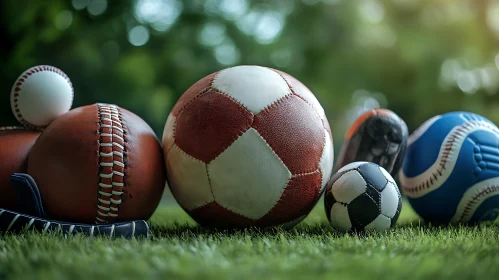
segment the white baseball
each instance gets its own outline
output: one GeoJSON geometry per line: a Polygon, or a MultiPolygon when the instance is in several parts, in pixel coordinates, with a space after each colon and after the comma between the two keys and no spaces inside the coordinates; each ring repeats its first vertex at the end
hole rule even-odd
{"type": "Polygon", "coordinates": [[[56,67],[45,65],[41,65],[30,68],[21,74],[14,84],[11,93],[11,107],[15,116],[20,123],[27,127],[42,130],[51,123],[54,119],[70,110],[72,105],[74,95],[71,81],[65,73],[56,67]]]}

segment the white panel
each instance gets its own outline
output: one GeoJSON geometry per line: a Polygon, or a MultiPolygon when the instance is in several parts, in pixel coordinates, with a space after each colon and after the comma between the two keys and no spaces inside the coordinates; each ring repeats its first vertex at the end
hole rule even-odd
{"type": "Polygon", "coordinates": [[[23,84],[19,93],[18,102],[17,102],[22,115],[25,120],[30,123],[37,126],[45,126],[59,116],[69,111],[72,105],[73,97],[73,92],[72,87],[66,79],[57,73],[49,71],[45,71],[35,73],[28,77],[23,84]]]}
{"type": "Polygon", "coordinates": [[[265,108],[292,92],[285,80],[277,73],[267,68],[258,66],[238,66],[223,70],[216,76],[213,83],[213,87],[230,96],[243,105],[256,115],[265,108]]]}
{"type": "Polygon", "coordinates": [[[460,223],[465,223],[469,222],[480,205],[487,199],[493,196],[499,195],[499,178],[498,177],[485,180],[480,182],[470,187],[464,194],[457,207],[456,212],[452,219],[451,218],[451,223],[455,224],[460,223]]]}
{"type": "Polygon", "coordinates": [[[327,131],[324,131],[325,135],[325,142],[323,152],[320,160],[319,167],[321,171],[322,177],[322,183],[320,191],[321,194],[327,184],[331,176],[333,168],[334,160],[334,151],[330,135],[327,131]]]}
{"type": "Polygon", "coordinates": [[[345,173],[338,178],[333,184],[331,190],[336,200],[340,202],[347,203],[347,204],[366,191],[366,183],[358,171],[352,170],[345,173]]]}
{"type": "Polygon", "coordinates": [[[222,153],[218,157],[208,164],[209,175],[216,202],[223,207],[243,216],[256,220],[262,217],[269,212],[280,198],[290,179],[292,174],[255,129],[250,128],[222,153]]]}
{"type": "Polygon", "coordinates": [[[330,213],[331,225],[336,229],[340,231],[348,231],[350,230],[352,226],[350,221],[347,207],[339,203],[335,203],[332,207],[330,213]]]}
{"type": "Polygon", "coordinates": [[[365,227],[365,230],[372,230],[383,231],[389,229],[391,225],[391,219],[380,214],[376,219],[365,227]]]}
{"type": "Polygon", "coordinates": [[[358,168],[361,165],[368,163],[369,162],[361,161],[356,161],[358,162],[353,162],[349,164],[346,165],[339,170],[337,171],[339,172],[343,172],[349,170],[358,168]]]}
{"type": "Polygon", "coordinates": [[[174,143],[174,132],[176,121],[176,117],[172,114],[170,113],[167,119],[164,130],[162,139],[162,143],[164,151],[167,152],[170,150],[174,143]]]}
{"type": "Polygon", "coordinates": [[[381,196],[381,213],[391,218],[395,216],[398,206],[399,198],[399,194],[396,185],[392,183],[388,183],[384,190],[382,191],[381,196]]]}
{"type": "Polygon", "coordinates": [[[379,167],[380,169],[388,181],[396,185],[396,183],[394,179],[388,171],[386,171],[386,169],[380,166],[379,167]]]}
{"type": "Polygon", "coordinates": [[[174,196],[180,205],[189,210],[192,210],[214,201],[209,182],[205,163],[204,163],[189,156],[176,145],[174,145],[167,156],[167,172],[170,188],[174,196]]]}

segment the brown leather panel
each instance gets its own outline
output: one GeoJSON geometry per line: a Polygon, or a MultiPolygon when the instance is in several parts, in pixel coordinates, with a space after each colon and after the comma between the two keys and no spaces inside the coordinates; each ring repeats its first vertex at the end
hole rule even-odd
{"type": "Polygon", "coordinates": [[[36,140],[40,134],[39,132],[22,129],[16,129],[0,128],[0,208],[15,210],[16,202],[15,194],[10,184],[10,176],[14,173],[27,173],[27,166],[28,156],[36,140]]]}
{"type": "Polygon", "coordinates": [[[174,116],[178,116],[182,109],[189,103],[205,91],[211,88],[212,83],[214,78],[219,72],[215,72],[205,77],[197,82],[184,92],[184,93],[179,99],[175,105],[171,112],[174,116]]]}
{"type": "Polygon", "coordinates": [[[188,212],[191,217],[201,225],[204,226],[223,229],[226,228],[243,228],[251,226],[254,224],[254,221],[250,219],[235,213],[222,207],[215,202],[213,202],[194,210],[188,212]]]}
{"type": "Polygon", "coordinates": [[[119,208],[119,215],[116,221],[123,221],[135,219],[148,219],[156,209],[161,199],[166,183],[166,174],[162,150],[159,141],[150,126],[142,119],[133,113],[125,109],[120,108],[125,134],[125,162],[124,193],[122,197],[123,201],[119,208]]]}
{"type": "Polygon", "coordinates": [[[157,207],[165,185],[165,171],[162,152],[158,139],[150,127],[141,118],[126,110],[119,108],[123,133],[116,128],[118,122],[113,122],[114,127],[105,127],[106,122],[99,114],[98,104],[74,109],[60,117],[48,126],[34,146],[28,162],[28,173],[33,176],[39,187],[45,209],[52,218],[64,221],[95,223],[97,216],[106,222],[140,219],[148,219],[157,207]],[[111,206],[120,210],[103,210],[97,207],[99,198],[103,198],[99,191],[106,193],[124,191],[121,195],[113,194],[104,200],[108,201],[122,199],[121,203],[99,204],[111,206]],[[110,158],[102,157],[100,153],[110,153],[123,150],[119,145],[123,146],[124,159],[114,154],[113,161],[124,161],[125,167],[117,165],[109,166],[99,164],[111,162],[110,158]],[[111,137],[101,134],[111,134],[123,136],[124,141],[115,136],[111,137]],[[103,190],[100,183],[114,186],[103,190]],[[113,145],[101,147],[101,143],[113,143],[113,145]],[[98,174],[113,174],[112,177],[103,177],[98,174]],[[112,184],[124,182],[124,186],[116,186],[112,184]],[[99,215],[98,211],[108,215],[99,215]],[[121,172],[125,176],[118,176],[121,172]]]}
{"type": "Polygon", "coordinates": [[[33,148],[28,161],[28,172],[37,183],[41,194],[43,204],[50,218],[66,221],[89,223],[94,223],[96,217],[97,197],[99,178],[99,118],[97,104],[74,109],[54,120],[39,137],[33,148]]]}
{"type": "Polygon", "coordinates": [[[321,186],[322,176],[321,172],[317,171],[306,175],[294,175],[291,179],[280,199],[269,213],[256,222],[260,225],[276,225],[289,222],[309,213],[315,205],[320,196],[319,190],[321,186]]]}
{"type": "Polygon", "coordinates": [[[208,163],[214,159],[228,147],[242,134],[251,127],[254,115],[240,104],[223,94],[212,89],[196,99],[185,107],[178,117],[175,132],[175,143],[185,152],[193,157],[202,161],[208,163]]]}
{"type": "Polygon", "coordinates": [[[317,171],[324,145],[324,133],[323,123],[312,107],[299,97],[295,95],[290,95],[278,101],[271,106],[255,116],[255,120],[253,126],[264,138],[293,174],[307,173],[317,171]]]}

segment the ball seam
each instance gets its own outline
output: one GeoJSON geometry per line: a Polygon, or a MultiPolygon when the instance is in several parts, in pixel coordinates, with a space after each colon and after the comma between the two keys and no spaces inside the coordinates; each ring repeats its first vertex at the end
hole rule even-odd
{"type": "Polygon", "coordinates": [[[472,208],[477,202],[478,204],[478,200],[487,195],[490,193],[499,192],[499,186],[491,186],[493,187],[488,187],[480,192],[476,195],[470,200],[469,200],[464,208],[464,209],[459,220],[461,221],[464,220],[468,220],[472,217],[468,217],[470,214],[472,208]]]}
{"type": "Polygon", "coordinates": [[[19,108],[18,99],[25,81],[27,80],[27,78],[36,73],[44,71],[49,71],[58,74],[66,80],[69,84],[71,88],[72,96],[72,101],[74,98],[74,90],[71,82],[68,76],[61,70],[55,67],[46,65],[37,66],[32,68],[28,70],[19,77],[14,85],[13,93],[12,98],[13,108],[12,108],[14,115],[18,121],[26,127],[38,130],[43,130],[45,127],[34,125],[26,121],[23,116],[19,108]]]}
{"type": "MultiPolygon", "coordinates": [[[[423,192],[430,191],[430,192],[434,190],[434,183],[441,177],[442,177],[450,158],[454,157],[457,147],[461,146],[467,136],[478,128],[482,128],[489,129],[498,134],[499,134],[499,130],[493,125],[483,121],[470,121],[457,127],[452,130],[446,141],[442,143],[437,161],[438,162],[437,168],[428,175],[416,185],[412,185],[402,184],[402,188],[405,194],[411,197],[416,197],[423,192]]],[[[401,181],[407,180],[402,169],[401,171],[401,181]]]]}
{"type": "MultiPolygon", "coordinates": [[[[285,82],[288,86],[291,92],[291,95],[294,95],[298,97],[307,103],[313,110],[321,120],[322,121],[323,121],[323,117],[317,109],[307,100],[302,96],[296,93],[293,87],[283,75],[278,71],[277,71],[274,69],[268,68],[278,74],[285,82]]],[[[311,93],[313,94],[312,91],[311,93]]],[[[326,127],[325,129],[327,130],[326,127]]],[[[325,116],[324,117],[325,119],[325,116]]]]}
{"type": "Polygon", "coordinates": [[[123,201],[126,175],[126,142],[125,138],[126,134],[123,124],[120,111],[118,107],[114,105],[98,104],[100,126],[99,131],[99,179],[97,195],[97,205],[95,223],[108,223],[117,219],[120,207],[123,201]],[[104,169],[109,169],[108,173],[104,173],[104,169]],[[105,147],[111,147],[106,149],[109,152],[104,152],[105,147]]]}

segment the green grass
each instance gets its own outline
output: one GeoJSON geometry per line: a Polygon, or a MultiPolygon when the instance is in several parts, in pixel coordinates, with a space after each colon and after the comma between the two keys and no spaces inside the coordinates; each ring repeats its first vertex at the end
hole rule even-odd
{"type": "Polygon", "coordinates": [[[375,233],[362,236],[336,233],[327,223],[322,207],[318,206],[305,221],[290,231],[276,230],[246,230],[234,232],[214,232],[197,227],[178,206],[161,205],[151,221],[154,236],[146,240],[111,240],[103,238],[88,238],[80,236],[66,238],[58,234],[46,235],[28,233],[17,236],[5,236],[0,239],[0,279],[148,279],[152,278],[171,279],[364,279],[495,279],[499,276],[499,224],[491,224],[472,227],[454,227],[436,228],[422,225],[406,203],[396,229],[386,233],[375,233]]]}

